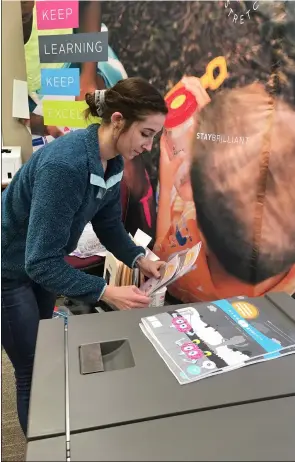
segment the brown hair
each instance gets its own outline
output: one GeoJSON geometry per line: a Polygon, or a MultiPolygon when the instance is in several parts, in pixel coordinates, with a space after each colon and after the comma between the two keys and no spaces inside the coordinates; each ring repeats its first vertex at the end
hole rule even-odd
{"type": "Polygon", "coordinates": [[[294,241],[295,237],[295,222],[293,218],[295,210],[295,184],[294,180],[295,162],[295,134],[293,128],[295,121],[295,114],[290,107],[280,99],[272,97],[259,83],[244,87],[221,92],[200,112],[192,154],[191,180],[198,221],[209,247],[227,271],[245,282],[258,283],[287,270],[295,261],[294,241]],[[222,142],[216,138],[222,134],[223,139],[229,137],[231,144],[222,142]]]}
{"type": "MultiPolygon", "coordinates": [[[[125,120],[124,130],[126,130],[135,122],[143,119],[148,115],[158,113],[166,115],[168,110],[164,99],[157,89],[144,79],[135,77],[118,81],[113,87],[104,91],[104,100],[100,116],[104,124],[110,124],[111,117],[114,112],[120,112],[125,120]]],[[[98,107],[95,98],[95,93],[87,93],[85,99],[89,107],[85,114],[86,118],[90,116],[98,117],[98,107]]]]}

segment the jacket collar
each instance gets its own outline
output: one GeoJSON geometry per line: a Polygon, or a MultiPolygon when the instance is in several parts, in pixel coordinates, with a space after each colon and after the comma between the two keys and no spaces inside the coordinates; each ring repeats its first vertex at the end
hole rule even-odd
{"type": "Polygon", "coordinates": [[[90,174],[90,183],[102,187],[107,188],[108,184],[112,185],[121,180],[123,175],[124,163],[122,156],[119,155],[112,159],[108,161],[108,179],[105,183],[104,176],[104,172],[100,156],[100,153],[98,137],[98,130],[100,126],[99,124],[90,124],[86,129],[85,139],[88,159],[88,166],[90,174]]]}

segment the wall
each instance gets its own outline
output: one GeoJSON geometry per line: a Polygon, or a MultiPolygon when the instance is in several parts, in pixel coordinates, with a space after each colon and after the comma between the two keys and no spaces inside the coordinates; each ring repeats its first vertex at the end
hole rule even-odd
{"type": "Polygon", "coordinates": [[[26,69],[25,65],[22,26],[21,9],[19,1],[4,0],[2,3],[2,129],[4,146],[21,146],[23,161],[26,161],[30,156],[32,152],[32,146],[31,137],[26,128],[21,125],[17,120],[12,118],[13,79],[26,80],[26,69]]]}

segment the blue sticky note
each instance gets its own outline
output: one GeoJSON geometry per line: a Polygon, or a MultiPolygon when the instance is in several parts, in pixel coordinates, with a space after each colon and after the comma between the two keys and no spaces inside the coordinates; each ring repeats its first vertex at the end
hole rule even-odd
{"type": "Polygon", "coordinates": [[[41,95],[52,95],[57,96],[61,95],[66,96],[78,96],[80,93],[80,83],[79,68],[64,68],[60,69],[41,69],[41,95]]]}

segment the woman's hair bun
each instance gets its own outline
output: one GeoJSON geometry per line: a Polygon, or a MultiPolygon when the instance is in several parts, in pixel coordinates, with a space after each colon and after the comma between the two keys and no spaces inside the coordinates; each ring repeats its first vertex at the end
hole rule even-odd
{"type": "Polygon", "coordinates": [[[148,115],[159,113],[166,115],[168,111],[164,98],[156,88],[147,81],[141,78],[134,77],[118,81],[112,88],[105,90],[97,90],[93,93],[87,93],[85,97],[86,102],[89,108],[86,112],[86,117],[90,115],[96,117],[101,117],[104,123],[110,123],[113,112],[120,112],[128,126],[135,122],[143,119],[148,115]]]}

